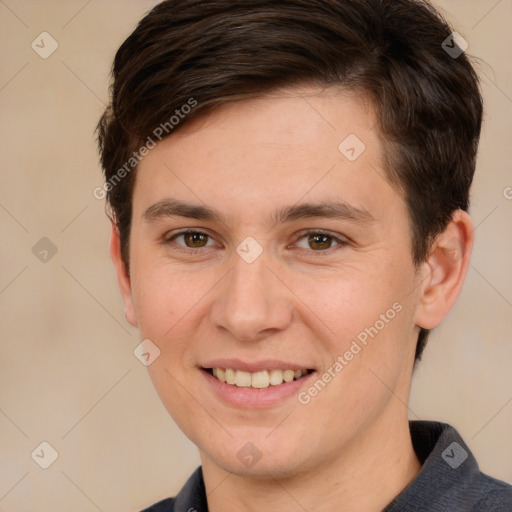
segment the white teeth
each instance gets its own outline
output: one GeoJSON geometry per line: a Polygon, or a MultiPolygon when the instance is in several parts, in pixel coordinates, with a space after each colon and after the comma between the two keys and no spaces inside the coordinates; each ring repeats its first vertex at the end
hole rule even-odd
{"type": "Polygon", "coordinates": [[[269,387],[270,383],[269,373],[265,370],[266,371],[256,372],[252,374],[252,387],[255,388],[265,388],[269,387]]]}
{"type": "Polygon", "coordinates": [[[252,380],[251,377],[251,373],[237,370],[236,372],[235,385],[239,387],[251,387],[252,380]]]}
{"type": "Polygon", "coordinates": [[[295,376],[294,370],[285,370],[283,373],[283,380],[286,382],[290,382],[294,380],[294,376],[295,376]]]}
{"type": "Polygon", "coordinates": [[[213,368],[212,373],[216,378],[222,382],[239,387],[250,387],[258,389],[268,388],[270,385],[274,386],[282,384],[284,382],[290,382],[298,379],[307,374],[307,370],[295,370],[289,369],[285,370],[277,369],[273,369],[269,371],[265,370],[252,373],[240,370],[236,370],[231,368],[213,368]]]}
{"type": "Polygon", "coordinates": [[[225,377],[226,383],[234,385],[236,381],[236,371],[232,369],[228,368],[225,371],[225,377]]]}
{"type": "Polygon", "coordinates": [[[283,371],[279,369],[275,369],[270,371],[270,384],[273,385],[277,385],[282,384],[283,380],[283,371]]]}

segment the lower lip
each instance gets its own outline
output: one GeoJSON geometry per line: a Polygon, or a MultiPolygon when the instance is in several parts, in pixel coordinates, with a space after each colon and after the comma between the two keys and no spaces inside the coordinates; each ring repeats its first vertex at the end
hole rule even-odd
{"type": "Polygon", "coordinates": [[[296,380],[278,385],[259,389],[250,387],[239,387],[221,382],[206,371],[200,370],[207,382],[211,387],[218,398],[227,403],[238,408],[254,409],[271,407],[280,402],[294,395],[298,394],[300,390],[317,372],[312,372],[296,380]]]}

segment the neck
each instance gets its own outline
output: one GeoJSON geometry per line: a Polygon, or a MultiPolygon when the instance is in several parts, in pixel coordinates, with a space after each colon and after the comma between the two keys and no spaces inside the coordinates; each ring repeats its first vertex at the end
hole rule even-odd
{"type": "Polygon", "coordinates": [[[414,479],[421,467],[413,448],[407,418],[402,411],[393,410],[388,419],[371,426],[350,443],[350,447],[315,469],[283,479],[274,479],[269,471],[269,479],[253,478],[227,473],[202,453],[203,473],[210,511],[235,510],[242,512],[304,509],[310,512],[380,512],[414,479]]]}

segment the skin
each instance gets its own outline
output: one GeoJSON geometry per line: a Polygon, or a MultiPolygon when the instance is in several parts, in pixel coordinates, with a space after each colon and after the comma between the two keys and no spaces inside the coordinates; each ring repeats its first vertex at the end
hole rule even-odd
{"type": "Polygon", "coordinates": [[[419,327],[434,328],[443,320],[457,298],[467,270],[473,239],[471,222],[467,214],[457,210],[445,231],[434,241],[429,259],[417,267],[412,260],[409,218],[402,196],[385,180],[380,141],[371,107],[363,101],[343,91],[301,87],[227,105],[202,120],[195,120],[156,146],[140,164],[134,191],[129,276],[121,259],[119,234],[113,225],[111,251],[124,301],[127,320],[161,349],[160,356],[147,368],[166,409],[200,451],[209,507],[211,511],[236,510],[381,511],[421,470],[409,436],[407,408],[419,327]],[[220,401],[206,381],[200,366],[213,358],[236,358],[246,361],[273,359],[287,360],[322,373],[347,351],[358,334],[374,324],[397,302],[403,309],[305,406],[294,395],[268,408],[235,407],[220,401]],[[315,217],[275,223],[270,214],[287,206],[324,201],[342,201],[368,213],[372,220],[315,217]],[[170,198],[212,208],[224,217],[222,221],[158,215],[145,219],[144,212],[156,203],[170,198]],[[353,163],[337,149],[348,134],[356,134],[367,148],[353,163]],[[264,249],[261,255],[250,265],[237,254],[236,247],[249,235],[264,249]],[[262,458],[250,468],[243,464],[236,454],[248,441],[258,448],[262,458]],[[192,239],[170,237],[188,227],[210,236],[199,239],[195,249],[188,248],[192,239]],[[313,244],[303,230],[326,231],[347,243],[338,244],[332,237],[313,244]]]}

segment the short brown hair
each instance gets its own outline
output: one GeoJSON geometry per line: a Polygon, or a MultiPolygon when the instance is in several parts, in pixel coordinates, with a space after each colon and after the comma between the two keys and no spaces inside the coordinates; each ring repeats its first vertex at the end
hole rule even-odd
{"type": "MultiPolygon", "coordinates": [[[[426,260],[433,238],[444,230],[455,209],[467,210],[482,119],[482,101],[477,76],[467,56],[460,51],[449,53],[446,46],[458,49],[450,26],[428,2],[415,0],[209,0],[166,0],[152,9],[120,47],[115,57],[112,73],[111,100],[98,125],[98,138],[102,165],[107,183],[106,194],[112,217],[120,232],[123,260],[128,270],[132,199],[136,175],[136,152],[146,144],[157,127],[166,125],[165,136],[169,136],[192,119],[228,102],[261,95],[281,87],[302,84],[337,86],[366,95],[371,101],[378,115],[388,181],[401,191],[407,203],[410,217],[413,261],[418,264],[426,260]],[[196,105],[176,123],[170,122],[192,98],[196,105]]],[[[422,329],[417,343],[416,359],[420,359],[429,331],[422,329]]]]}

